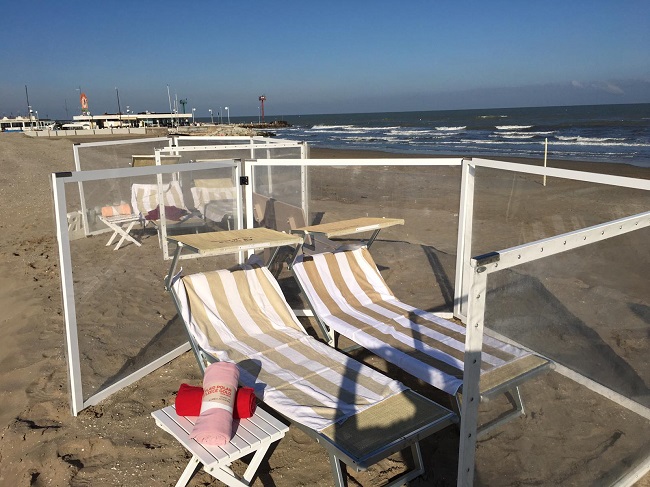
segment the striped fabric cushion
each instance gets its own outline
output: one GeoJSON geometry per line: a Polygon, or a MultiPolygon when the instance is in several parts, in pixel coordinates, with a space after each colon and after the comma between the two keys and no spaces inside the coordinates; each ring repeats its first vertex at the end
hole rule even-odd
{"type": "Polygon", "coordinates": [[[184,321],[200,347],[218,359],[237,363],[240,368],[240,380],[244,386],[254,387],[257,395],[266,403],[294,421],[319,431],[345,419],[404,390],[404,386],[361,364],[307,335],[284,298],[277,283],[267,269],[248,266],[244,269],[232,271],[221,270],[191,275],[178,280],[173,286],[184,321]]]}
{"type": "MultiPolygon", "coordinates": [[[[145,215],[159,206],[158,184],[133,184],[131,192],[131,205],[134,210],[143,215],[145,215]]],[[[178,181],[173,181],[163,185],[162,200],[164,206],[172,206],[179,209],[188,210],[185,205],[181,187],[178,181]]]]}
{"type": "MultiPolygon", "coordinates": [[[[462,385],[464,363],[465,327],[403,303],[395,297],[381,276],[367,248],[360,248],[356,250],[317,254],[309,257],[300,256],[294,264],[293,270],[317,316],[330,328],[422,380],[450,394],[456,394],[462,385]]],[[[482,374],[492,371],[511,365],[532,354],[485,335],[482,354],[482,374]]]]}
{"type": "Polygon", "coordinates": [[[193,198],[194,206],[204,217],[210,220],[219,222],[225,216],[233,213],[235,192],[235,187],[229,187],[214,188],[210,187],[200,187],[196,186],[191,188],[191,193],[193,198]]]}

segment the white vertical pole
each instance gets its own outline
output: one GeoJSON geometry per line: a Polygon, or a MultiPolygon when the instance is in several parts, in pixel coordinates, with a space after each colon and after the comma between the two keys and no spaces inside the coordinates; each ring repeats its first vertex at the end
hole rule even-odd
{"type": "MultiPolygon", "coordinates": [[[[85,236],[89,236],[90,234],[88,215],[87,207],[86,206],[85,195],[82,182],[80,181],[76,184],[78,184],[80,198],[82,222],[85,236]]],[[[75,171],[81,171],[80,165],[79,148],[79,143],[75,143],[73,146],[73,153],[75,165],[75,171]]]]}
{"type": "MultiPolygon", "coordinates": [[[[548,142],[548,138],[545,138],[545,142],[544,161],[544,168],[548,167],[547,166],[547,152],[548,142]]],[[[543,186],[546,186],[546,174],[544,174],[543,179],[543,186]]]]}
{"type": "Polygon", "coordinates": [[[457,486],[469,487],[473,485],[478,419],[478,411],[480,400],[480,386],[481,356],[484,325],[485,303],[485,296],[487,289],[487,274],[484,267],[478,266],[476,260],[472,259],[472,272],[469,277],[469,295],[467,305],[467,329],[465,346],[463,380],[459,456],[457,486]]]}
{"type": "Polygon", "coordinates": [[[65,183],[62,179],[63,175],[54,173],[52,177],[52,185],[54,196],[57,236],[59,254],[63,303],[63,309],[65,322],[66,354],[68,373],[71,412],[75,417],[83,408],[83,400],[80,365],[80,359],[76,315],[70,246],[68,230],[65,190],[65,183]]]}
{"type": "MultiPolygon", "coordinates": [[[[241,200],[243,195],[245,203],[246,221],[245,228],[253,228],[254,226],[253,190],[253,185],[255,184],[254,177],[254,166],[249,162],[245,160],[240,160],[241,171],[241,175],[245,177],[248,176],[250,184],[242,186],[238,180],[239,192],[239,199],[241,200]]],[[[240,263],[244,262],[243,252],[239,252],[240,263]]],[[[248,251],[248,256],[254,254],[253,250],[248,251]]]]}
{"type": "MultiPolygon", "coordinates": [[[[309,208],[309,197],[310,199],[309,189],[308,168],[303,164],[301,164],[301,205],[305,215],[307,225],[311,224],[309,208]]],[[[305,159],[308,158],[308,149],[306,143],[301,142],[301,159],[305,159]]]]}
{"type": "Polygon", "coordinates": [[[466,323],[467,303],[467,297],[469,281],[469,274],[471,271],[469,264],[471,256],[472,238],[472,228],[474,193],[475,167],[472,163],[471,159],[463,159],[461,169],[461,188],[459,214],[455,286],[454,305],[454,316],[466,323]]]}

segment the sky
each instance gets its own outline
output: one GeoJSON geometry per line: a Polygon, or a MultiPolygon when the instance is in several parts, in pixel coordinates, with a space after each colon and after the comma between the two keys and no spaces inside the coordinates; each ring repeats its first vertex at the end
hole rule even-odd
{"type": "Polygon", "coordinates": [[[86,93],[92,114],[117,113],[119,102],[122,112],[169,112],[168,85],[171,99],[187,99],[187,113],[194,109],[197,117],[209,117],[228,106],[231,117],[259,115],[259,95],[266,95],[265,112],[267,119],[282,115],[491,108],[650,102],[650,2],[643,0],[452,1],[391,0],[267,1],[105,1],[23,2],[0,0],[0,74],[0,117],[27,113],[26,87],[31,107],[43,118],[67,119],[80,113],[79,91],[86,93]]]}

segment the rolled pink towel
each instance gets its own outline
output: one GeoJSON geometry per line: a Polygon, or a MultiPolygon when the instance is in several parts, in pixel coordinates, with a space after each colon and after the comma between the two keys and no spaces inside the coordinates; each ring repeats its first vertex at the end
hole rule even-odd
{"type": "Polygon", "coordinates": [[[203,381],[203,397],[201,407],[201,411],[190,437],[203,444],[220,446],[229,442],[232,437],[233,421],[233,411],[239,376],[239,371],[236,364],[227,362],[215,362],[206,368],[203,381]]]}

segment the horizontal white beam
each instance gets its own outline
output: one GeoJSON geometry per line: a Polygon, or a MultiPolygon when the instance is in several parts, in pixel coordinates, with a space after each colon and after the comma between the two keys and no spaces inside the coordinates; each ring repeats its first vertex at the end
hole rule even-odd
{"type": "Polygon", "coordinates": [[[363,158],[351,159],[304,159],[300,160],[279,158],[275,159],[264,159],[258,158],[249,162],[253,166],[293,166],[297,165],[306,166],[460,166],[462,162],[462,158],[387,158],[367,159],[363,158]]]}
{"type": "Polygon", "coordinates": [[[171,140],[167,137],[157,137],[155,138],[129,139],[123,140],[116,140],[84,143],[80,143],[74,144],[79,148],[83,148],[100,146],[119,145],[133,144],[138,143],[150,142],[163,141],[167,141],[171,140]]]}
{"type": "Polygon", "coordinates": [[[188,163],[169,165],[158,165],[139,167],[128,167],[118,168],[56,173],[56,178],[63,178],[65,183],[72,182],[81,182],[92,181],[122,177],[131,177],[161,174],[170,174],[185,171],[191,171],[213,169],[227,167],[231,167],[235,165],[234,161],[231,163],[222,161],[203,162],[198,168],[196,163],[188,163]]]}
{"type": "Polygon", "coordinates": [[[525,244],[482,256],[472,258],[472,267],[478,267],[484,266],[489,273],[501,270],[588,245],[650,226],[650,211],[567,233],[525,244]]]}
{"type": "Polygon", "coordinates": [[[650,179],[627,178],[626,177],[564,169],[538,166],[533,165],[474,158],[468,162],[476,167],[485,167],[510,171],[547,176],[608,185],[624,187],[634,189],[650,190],[650,179]]]}
{"type": "Polygon", "coordinates": [[[95,405],[116,392],[144,377],[153,371],[162,366],[191,349],[189,342],[187,342],[148,364],[140,369],[97,393],[84,402],[83,409],[90,406],[95,405]]]}

